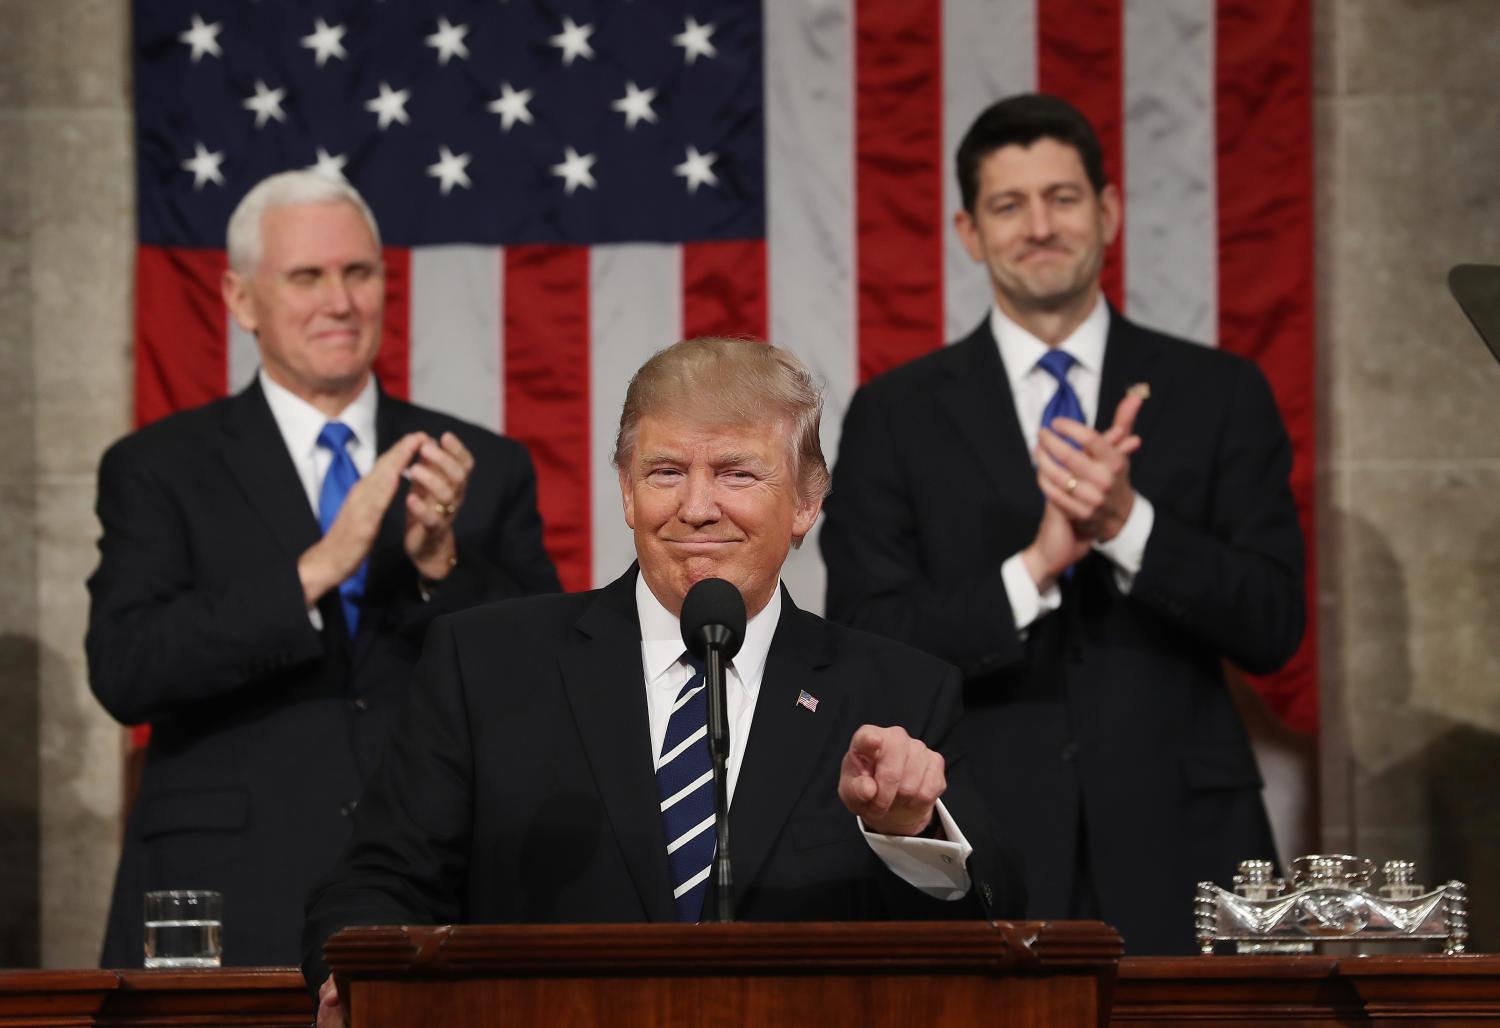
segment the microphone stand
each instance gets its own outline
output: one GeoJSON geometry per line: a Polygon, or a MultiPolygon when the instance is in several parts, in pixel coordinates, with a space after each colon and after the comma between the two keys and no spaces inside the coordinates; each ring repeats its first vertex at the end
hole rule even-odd
{"type": "Polygon", "coordinates": [[[717,640],[710,636],[707,652],[706,675],[708,722],[708,739],[714,779],[716,848],[711,872],[715,887],[716,905],[712,921],[726,923],[735,921],[729,831],[729,805],[727,791],[727,763],[729,747],[725,667],[722,638],[717,640]]]}

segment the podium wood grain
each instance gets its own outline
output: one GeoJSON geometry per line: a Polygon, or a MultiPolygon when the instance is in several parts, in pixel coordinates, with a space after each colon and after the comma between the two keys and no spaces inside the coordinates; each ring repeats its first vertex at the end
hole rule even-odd
{"type": "Polygon", "coordinates": [[[330,940],[324,954],[350,1004],[355,1028],[418,1024],[423,1016],[452,1027],[560,1023],[575,1025],[851,1025],[978,1024],[1036,1026],[1103,1024],[1121,945],[1118,934],[1100,923],[893,922],[870,924],[821,923],[813,924],[489,926],[349,929],[330,940]]]}

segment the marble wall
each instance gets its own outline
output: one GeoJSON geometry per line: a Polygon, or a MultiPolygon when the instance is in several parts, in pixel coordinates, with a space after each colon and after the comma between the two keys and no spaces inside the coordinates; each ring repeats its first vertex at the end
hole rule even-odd
{"type": "Polygon", "coordinates": [[[133,246],[133,176],[128,93],[128,5],[121,0],[0,0],[0,440],[0,577],[0,893],[0,962],[87,966],[95,961],[118,847],[122,734],[88,692],[82,647],[88,600],[83,584],[94,563],[93,473],[102,448],[129,428],[131,387],[131,281],[133,246]]]}
{"type": "Polygon", "coordinates": [[[1470,882],[1477,947],[1500,948],[1500,808],[1491,792],[1500,770],[1500,370],[1447,292],[1445,274],[1455,262],[1500,263],[1500,9],[1489,0],[1325,0],[1316,7],[1319,349],[1321,394],[1320,515],[1323,717],[1322,817],[1325,846],[1378,858],[1417,858],[1426,883],[1457,877],[1470,882]]]}
{"type": "MultiPolygon", "coordinates": [[[[1423,861],[1427,881],[1462,876],[1473,884],[1477,943],[1500,948],[1500,809],[1489,793],[1500,769],[1500,514],[1500,372],[1445,291],[1444,272],[1456,261],[1500,262],[1500,114],[1494,68],[1500,67],[1500,17],[1493,0],[1316,0],[1320,465],[1324,719],[1321,800],[1323,845],[1378,857],[1407,856],[1423,861]]],[[[87,694],[81,643],[86,615],[85,579],[94,562],[93,471],[102,448],[130,426],[132,166],[129,112],[128,5],[124,0],[0,0],[0,440],[0,878],[0,964],[86,965],[95,959],[117,847],[123,735],[87,694]]]]}

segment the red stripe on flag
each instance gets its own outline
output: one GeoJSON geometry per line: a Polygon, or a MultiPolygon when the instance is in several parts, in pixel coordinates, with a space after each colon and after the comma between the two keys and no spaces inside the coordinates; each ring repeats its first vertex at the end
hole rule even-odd
{"type": "Polygon", "coordinates": [[[575,592],[591,585],[589,342],[589,255],[584,247],[538,245],[506,247],[504,274],[505,421],[507,434],[528,446],[537,468],[538,504],[544,523],[544,543],[558,570],[564,588],[575,592]]]}
{"type": "MultiPolygon", "coordinates": [[[[1037,0],[1038,61],[1038,90],[1067,99],[1089,119],[1100,141],[1106,177],[1120,193],[1122,210],[1125,185],[1123,151],[1123,36],[1120,0],[1037,0]]],[[[1125,273],[1122,232],[1109,250],[1101,278],[1106,295],[1116,307],[1123,310],[1125,273]]]]}
{"type": "MultiPolygon", "coordinates": [[[[748,336],[762,340],[768,338],[766,242],[758,240],[689,243],[683,246],[683,331],[686,338],[702,336],[748,336]]],[[[668,345],[672,340],[663,340],[661,346],[668,345]]]]}
{"type": "Polygon", "coordinates": [[[1314,546],[1315,366],[1311,72],[1311,16],[1304,0],[1219,0],[1216,13],[1217,171],[1219,255],[1219,336],[1221,348],[1255,359],[1268,377],[1292,440],[1295,462],[1291,480],[1307,545],[1307,630],[1301,647],[1282,673],[1255,681],[1270,706],[1293,728],[1313,733],[1318,721],[1316,565],[1314,546]]]}
{"type": "Polygon", "coordinates": [[[138,427],[185,408],[196,407],[225,395],[228,375],[227,310],[222,298],[221,281],[228,262],[222,250],[140,246],[137,251],[135,329],[135,422],[138,427]]]}
{"type": "Polygon", "coordinates": [[[389,394],[401,399],[410,399],[410,304],[411,254],[408,248],[387,247],[382,250],[385,273],[385,298],[381,341],[374,365],[374,371],[383,389],[389,394]]]}
{"type": "Polygon", "coordinates": [[[935,0],[858,0],[855,27],[855,176],[857,235],[858,370],[860,382],[943,344],[943,181],[941,4],[935,0]]]}

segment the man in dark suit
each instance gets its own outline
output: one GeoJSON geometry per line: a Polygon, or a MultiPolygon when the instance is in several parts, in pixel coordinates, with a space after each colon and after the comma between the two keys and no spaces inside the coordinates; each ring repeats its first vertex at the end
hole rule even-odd
{"type": "Polygon", "coordinates": [[[983,809],[947,744],[961,702],[958,672],[903,645],[832,625],[796,608],[778,580],[788,549],[813,527],[828,478],[818,439],[820,399],[806,369],[786,352],[756,342],[709,339],[680,343],[651,358],[630,384],[615,450],[626,520],[634,532],[638,566],[599,592],[491,605],[437,621],[427,642],[408,714],[356,812],[353,843],[328,881],[309,900],[304,969],[310,984],[324,983],[320,1024],[336,1023],[340,1009],[321,960],[323,943],[338,929],[353,924],[480,922],[540,923],[699,920],[715,839],[701,679],[685,661],[679,618],[685,595],[698,580],[721,577],[738,587],[750,617],[727,681],[728,773],[735,901],[741,920],[785,920],[1004,915],[1019,909],[1018,885],[998,857],[983,809]]]}
{"type": "Polygon", "coordinates": [[[142,960],[142,894],[150,889],[212,889],[223,893],[226,964],[294,964],[304,896],[348,839],[348,817],[393,723],[432,617],[488,600],[559,589],[556,573],[542,548],[533,470],[524,448],[485,430],[385,396],[370,374],[378,343],[385,289],[374,219],[352,187],[302,171],[273,176],[250,191],[231,218],[224,298],[238,322],[256,335],[263,366],[255,382],[236,396],[153,423],[114,445],[104,457],[99,474],[100,564],[89,583],[92,600],[87,647],[92,689],[122,723],[152,725],[143,778],[129,818],[102,958],[105,966],[138,966],[142,960]]]}
{"type": "Polygon", "coordinates": [[[1194,883],[1229,880],[1239,859],[1275,856],[1252,752],[1224,682],[1223,660],[1257,673],[1275,670],[1295,652],[1304,623],[1302,540],[1288,483],[1291,449],[1266,382],[1250,362],[1136,326],[1110,307],[1100,293],[1100,268],[1120,222],[1120,196],[1104,178],[1098,142],[1084,117],[1060,99],[1032,94],[998,102],[977,118],[957,152],[964,207],[955,220],[966,249],[989,270],[996,306],[970,337],[873,380],[857,392],[847,413],[821,545],[827,567],[829,618],[914,644],[960,667],[965,677],[965,749],[1003,833],[1024,855],[1031,917],[1101,917],[1121,930],[1129,953],[1191,952],[1194,883]]]}

